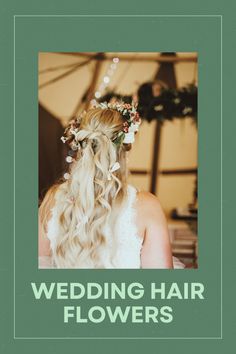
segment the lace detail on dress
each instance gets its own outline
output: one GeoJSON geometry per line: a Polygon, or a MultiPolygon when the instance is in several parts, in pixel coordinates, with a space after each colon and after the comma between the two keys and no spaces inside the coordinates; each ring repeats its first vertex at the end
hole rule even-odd
{"type": "Polygon", "coordinates": [[[113,262],[116,268],[141,268],[141,251],[143,240],[138,234],[136,223],[136,211],[134,207],[135,202],[137,193],[136,189],[132,186],[128,186],[127,193],[127,198],[122,209],[116,224],[116,235],[118,235],[117,244],[117,249],[116,256],[113,262]]]}
{"type": "MultiPolygon", "coordinates": [[[[141,251],[143,243],[143,238],[139,235],[136,220],[136,211],[134,207],[137,195],[137,191],[134,187],[129,185],[127,189],[127,196],[117,217],[115,224],[111,227],[110,225],[106,225],[104,232],[106,233],[108,244],[103,255],[103,268],[110,269],[114,268],[119,269],[136,269],[141,268],[141,251]],[[114,235],[118,235],[115,238],[114,235]]],[[[56,245],[56,239],[60,231],[57,212],[55,208],[51,209],[52,215],[47,225],[48,231],[47,236],[50,241],[51,250],[53,255],[56,245]]],[[[39,260],[39,268],[56,268],[53,261],[50,257],[42,257],[39,260]]],[[[184,268],[184,265],[177,259],[173,257],[174,268],[184,268]]],[[[85,263],[84,268],[89,268],[85,263]]]]}

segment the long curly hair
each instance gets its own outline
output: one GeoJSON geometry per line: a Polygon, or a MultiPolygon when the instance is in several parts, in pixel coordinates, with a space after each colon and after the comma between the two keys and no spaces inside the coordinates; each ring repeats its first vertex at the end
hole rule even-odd
{"type": "Polygon", "coordinates": [[[39,215],[44,235],[47,236],[47,229],[50,222],[55,222],[54,229],[54,242],[51,246],[52,256],[56,268],[108,268],[107,262],[112,265],[113,254],[108,250],[115,249],[115,222],[117,218],[117,213],[125,199],[127,192],[127,181],[126,152],[131,148],[130,144],[114,145],[113,140],[122,129],[124,122],[122,116],[117,110],[109,109],[93,108],[82,116],[79,130],[77,134],[77,140],[81,142],[81,148],[77,152],[70,166],[70,175],[69,179],[53,186],[47,193],[39,209],[39,215]],[[117,161],[121,167],[111,174],[110,169],[117,161]]]}

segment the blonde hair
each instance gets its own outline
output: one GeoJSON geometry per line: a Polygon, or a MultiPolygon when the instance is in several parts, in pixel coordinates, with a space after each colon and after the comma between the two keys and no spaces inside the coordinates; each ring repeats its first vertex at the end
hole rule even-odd
{"type": "Polygon", "coordinates": [[[40,220],[45,236],[47,232],[47,226],[50,216],[50,211],[52,207],[56,214],[57,230],[55,247],[52,248],[52,255],[55,265],[59,268],[104,268],[104,253],[109,255],[111,264],[113,255],[109,251],[111,243],[115,245],[115,236],[114,225],[117,211],[125,199],[127,191],[126,151],[130,149],[130,145],[122,144],[118,147],[112,142],[123,126],[123,120],[121,115],[117,110],[96,108],[88,111],[81,119],[79,132],[77,134],[77,139],[82,142],[82,147],[77,153],[75,158],[70,167],[70,179],[51,188],[46,195],[39,209],[40,220]],[[112,173],[112,178],[108,178],[110,167],[119,161],[120,169],[112,173]],[[110,226],[113,232],[107,231],[110,226]],[[111,233],[113,240],[109,239],[111,233]]]}

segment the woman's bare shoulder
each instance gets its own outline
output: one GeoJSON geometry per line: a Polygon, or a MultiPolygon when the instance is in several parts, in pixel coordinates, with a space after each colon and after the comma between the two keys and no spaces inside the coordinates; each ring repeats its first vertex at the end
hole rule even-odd
{"type": "Polygon", "coordinates": [[[145,223],[151,224],[156,223],[161,224],[165,223],[165,216],[160,202],[158,198],[153,194],[149,192],[141,191],[137,193],[137,200],[136,204],[137,212],[137,216],[146,221],[145,223]]]}
{"type": "Polygon", "coordinates": [[[137,195],[137,201],[138,213],[137,218],[138,222],[138,226],[143,232],[144,237],[143,241],[143,245],[141,253],[141,260],[142,268],[172,268],[173,266],[172,262],[171,247],[169,239],[168,228],[165,215],[162,209],[162,207],[157,197],[151,193],[145,192],[139,192],[137,195]]]}
{"type": "Polygon", "coordinates": [[[149,192],[144,191],[141,191],[137,192],[137,206],[142,208],[143,209],[148,210],[146,211],[152,210],[153,206],[155,208],[160,208],[161,206],[158,198],[153,194],[149,192]]]}

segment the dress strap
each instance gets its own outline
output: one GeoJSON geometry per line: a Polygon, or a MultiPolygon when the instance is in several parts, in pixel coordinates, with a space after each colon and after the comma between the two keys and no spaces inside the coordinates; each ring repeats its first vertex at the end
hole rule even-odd
{"type": "Polygon", "coordinates": [[[128,201],[127,202],[128,206],[132,208],[136,200],[138,190],[137,192],[137,190],[134,186],[130,185],[128,185],[127,190],[128,201]]]}
{"type": "Polygon", "coordinates": [[[126,229],[129,229],[129,236],[132,235],[130,238],[134,238],[139,244],[143,242],[143,238],[142,237],[138,235],[137,222],[137,213],[135,207],[135,203],[137,199],[137,195],[138,191],[134,186],[130,185],[128,185],[127,192],[127,199],[124,210],[123,211],[125,223],[124,224],[126,229]]]}

